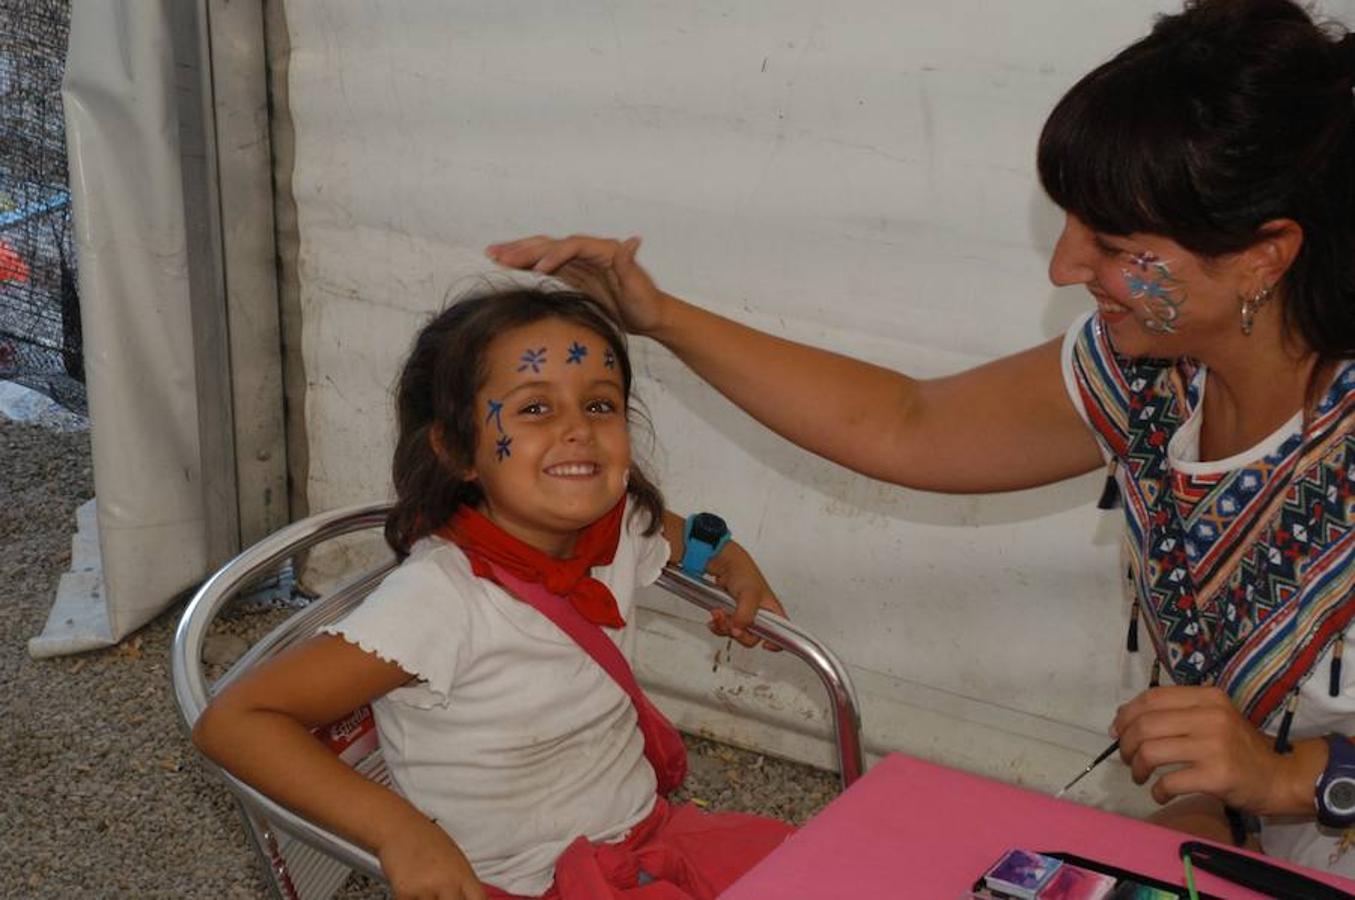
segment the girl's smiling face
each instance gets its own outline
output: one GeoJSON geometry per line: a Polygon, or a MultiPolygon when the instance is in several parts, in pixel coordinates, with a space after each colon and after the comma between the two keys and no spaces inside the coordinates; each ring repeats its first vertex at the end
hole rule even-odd
{"type": "Polygon", "coordinates": [[[631,458],[625,393],[621,371],[610,346],[601,336],[580,325],[560,319],[546,319],[504,332],[487,346],[483,360],[486,379],[476,395],[478,433],[471,477],[479,482],[485,497],[481,512],[513,536],[552,556],[568,556],[578,531],[602,517],[625,495],[631,458]]]}

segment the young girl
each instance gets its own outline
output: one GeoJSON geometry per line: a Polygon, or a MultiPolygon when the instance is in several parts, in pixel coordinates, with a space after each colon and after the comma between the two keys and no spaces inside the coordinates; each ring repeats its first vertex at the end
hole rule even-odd
{"type": "MultiPolygon", "coordinates": [[[[313,639],[242,678],[211,703],[194,728],[194,740],[207,756],[265,793],[374,851],[397,897],[711,898],[785,838],[791,826],[758,817],[670,807],[660,795],[631,697],[584,650],[542,613],[501,586],[514,578],[546,587],[603,629],[628,657],[634,646],[633,590],[656,579],[664,563],[682,554],[682,520],[663,510],[661,495],[632,462],[628,426],[631,367],[622,333],[587,295],[516,288],[457,303],[433,319],[417,338],[398,385],[399,436],[392,467],[397,498],[385,535],[403,562],[357,610],[313,639]],[[367,780],[333,756],[309,731],[371,701],[395,792],[367,780]]],[[[709,570],[740,604],[732,623],[717,616],[711,629],[755,644],[743,629],[759,607],[782,610],[753,561],[731,541],[711,561],[709,570]]]]}

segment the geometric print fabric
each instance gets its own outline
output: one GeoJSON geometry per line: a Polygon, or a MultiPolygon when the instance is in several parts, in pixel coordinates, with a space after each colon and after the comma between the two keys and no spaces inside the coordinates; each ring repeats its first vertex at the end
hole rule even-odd
{"type": "Polygon", "coordinates": [[[1199,474],[1173,469],[1169,451],[1173,437],[1197,409],[1206,370],[1192,362],[1117,357],[1096,314],[1079,326],[1072,349],[1072,373],[1086,415],[1104,449],[1114,458],[1126,519],[1126,550],[1137,603],[1163,667],[1177,684],[1218,683],[1253,724],[1261,726],[1304,677],[1327,644],[1341,635],[1355,613],[1355,542],[1350,528],[1355,499],[1355,367],[1345,361],[1308,422],[1262,456],[1230,471],[1199,474]]]}

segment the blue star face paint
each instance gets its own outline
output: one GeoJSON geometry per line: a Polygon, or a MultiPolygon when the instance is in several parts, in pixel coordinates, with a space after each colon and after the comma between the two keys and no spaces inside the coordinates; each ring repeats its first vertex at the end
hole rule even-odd
{"type": "Polygon", "coordinates": [[[519,359],[518,372],[523,372],[529,369],[534,373],[540,373],[542,365],[546,364],[546,347],[541,347],[537,349],[529,349],[523,352],[519,359]]]}
{"type": "Polygon", "coordinates": [[[505,432],[502,422],[503,402],[487,398],[488,414],[485,420],[486,425],[493,422],[498,433],[495,450],[496,459],[500,462],[511,455],[510,447],[513,440],[505,432]]]}
{"type": "Polygon", "coordinates": [[[485,420],[487,426],[491,421],[495,423],[496,428],[499,433],[503,433],[502,418],[503,403],[491,399],[487,400],[488,410],[488,414],[485,420]]]}
{"type": "Polygon", "coordinates": [[[571,343],[567,353],[566,364],[572,364],[581,365],[584,358],[588,355],[588,351],[587,347],[576,341],[571,343]]]}
{"type": "Polygon", "coordinates": [[[1122,273],[1130,298],[1139,301],[1146,315],[1142,323],[1147,330],[1159,333],[1171,334],[1177,331],[1175,323],[1187,298],[1181,290],[1179,281],[1173,276],[1168,263],[1150,251],[1145,250],[1129,255],[1130,268],[1123,269],[1122,273]]]}
{"type": "Polygon", "coordinates": [[[605,348],[603,360],[605,368],[609,370],[614,370],[616,365],[616,357],[610,347],[605,348]]]}

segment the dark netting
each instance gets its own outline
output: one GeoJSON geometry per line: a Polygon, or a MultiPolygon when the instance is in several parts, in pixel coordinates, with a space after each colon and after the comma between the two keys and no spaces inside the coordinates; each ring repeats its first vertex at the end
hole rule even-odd
{"type": "Polygon", "coordinates": [[[70,212],[63,117],[60,93],[69,25],[69,0],[0,0],[0,377],[39,390],[67,408],[83,414],[86,409],[81,335],[70,212]]]}

